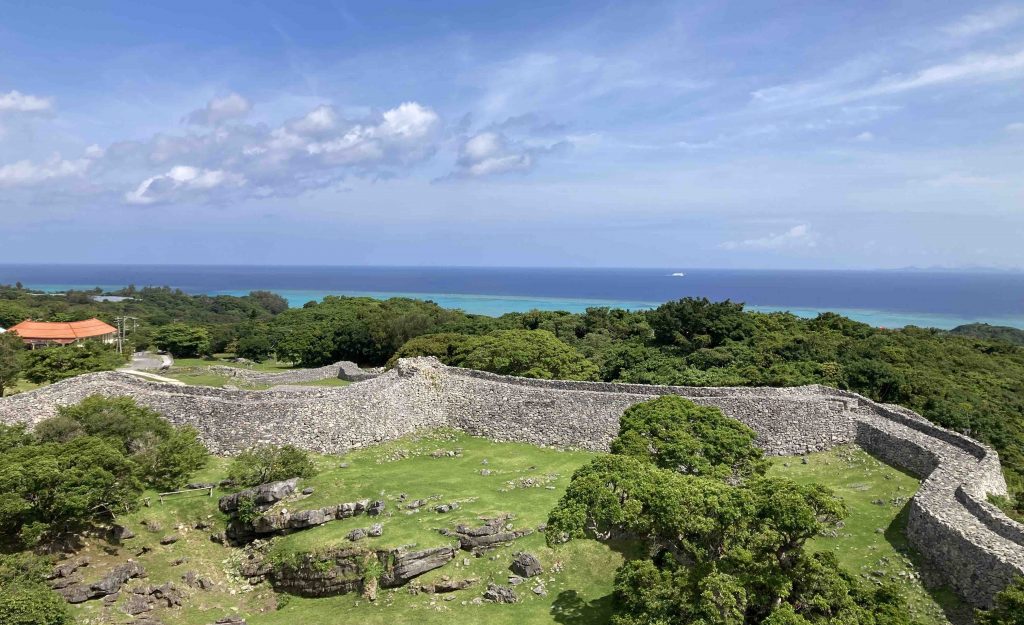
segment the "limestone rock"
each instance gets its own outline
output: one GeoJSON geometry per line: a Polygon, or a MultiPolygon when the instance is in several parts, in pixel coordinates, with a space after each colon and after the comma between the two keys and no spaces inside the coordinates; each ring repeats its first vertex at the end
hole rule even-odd
{"type": "Polygon", "coordinates": [[[357,541],[365,538],[367,534],[365,530],[361,528],[356,528],[349,532],[346,536],[350,541],[357,541]]]}
{"type": "Polygon", "coordinates": [[[443,566],[453,559],[455,555],[455,549],[447,546],[412,552],[399,551],[394,554],[393,567],[381,576],[381,585],[385,587],[394,587],[404,585],[414,578],[427,572],[443,566]]]}
{"type": "Polygon", "coordinates": [[[510,568],[513,572],[522,577],[527,578],[533,577],[542,573],[543,569],[538,559],[532,554],[525,552],[520,552],[515,555],[510,568]]]}
{"type": "Polygon", "coordinates": [[[299,477],[264,484],[222,497],[218,500],[218,506],[221,512],[228,514],[237,511],[240,503],[243,499],[252,499],[258,507],[265,509],[288,496],[294,494],[299,477]]]}
{"type": "Polygon", "coordinates": [[[132,593],[123,608],[125,612],[131,615],[135,615],[147,612],[153,609],[153,605],[148,596],[132,593]]]}
{"type": "Polygon", "coordinates": [[[519,600],[513,588],[508,586],[503,586],[491,583],[483,595],[484,600],[500,603],[515,603],[519,600]]]}

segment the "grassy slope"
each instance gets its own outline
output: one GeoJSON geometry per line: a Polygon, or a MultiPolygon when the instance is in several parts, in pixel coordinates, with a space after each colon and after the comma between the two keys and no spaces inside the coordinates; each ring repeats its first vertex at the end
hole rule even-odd
{"type": "MultiPolygon", "coordinates": [[[[184,570],[193,569],[217,582],[214,591],[189,590],[185,609],[159,609],[155,615],[167,625],[200,625],[237,610],[253,625],[332,622],[357,622],[363,624],[425,623],[607,623],[613,572],[623,559],[619,552],[595,541],[577,541],[553,550],[546,547],[538,532],[478,559],[460,552],[455,561],[416,580],[421,584],[441,576],[481,578],[480,585],[449,595],[411,595],[406,588],[382,592],[374,605],[353,595],[316,599],[278,598],[264,584],[254,588],[233,575],[235,551],[208,541],[209,531],[183,530],[181,542],[165,547],[157,543],[179,523],[190,529],[195,521],[208,518],[222,524],[223,518],[216,510],[216,497],[183,497],[134,512],[121,520],[138,533],[116,557],[104,553],[97,541],[85,550],[96,562],[85,579],[98,579],[103,568],[121,562],[145,544],[154,550],[137,558],[150,572],[148,583],[177,582],[184,570]],[[546,596],[533,595],[530,583],[517,587],[521,602],[515,605],[472,605],[490,580],[505,584],[512,554],[523,549],[538,555],[545,567],[546,596]],[[142,519],[158,520],[164,528],[153,533],[141,526],[142,519]],[[174,558],[188,556],[187,564],[170,566],[174,558]]],[[[385,498],[388,504],[383,537],[363,541],[366,545],[431,547],[449,543],[435,529],[505,512],[515,513],[515,527],[533,527],[542,522],[567,485],[573,471],[593,457],[589,453],[559,451],[518,444],[496,443],[451,432],[434,432],[419,438],[409,438],[336,457],[319,458],[320,474],[304,483],[316,489],[310,497],[287,503],[288,508],[303,509],[365,498],[385,498]],[[408,500],[438,496],[437,502],[460,501],[460,509],[447,515],[432,511],[433,501],[418,512],[402,511],[396,497],[405,492],[408,500]],[[460,449],[461,457],[432,457],[432,451],[460,449]],[[540,486],[520,487],[519,479],[539,480],[540,486]]],[[[805,466],[797,459],[780,460],[773,470],[796,479],[826,482],[845,498],[852,512],[845,528],[834,538],[816,539],[817,548],[838,550],[841,561],[855,572],[885,571],[904,587],[912,610],[923,625],[944,623],[940,608],[915,578],[898,574],[915,570],[901,554],[901,505],[872,505],[871,500],[911,496],[918,482],[854,449],[813,455],[805,466]]],[[[366,527],[372,521],[364,516],[332,523],[272,541],[272,552],[288,554],[348,543],[344,536],[354,527],[366,527]]],[[[120,622],[117,607],[104,609],[100,600],[76,608],[77,613],[94,623],[120,622]]],[[[226,460],[214,459],[198,479],[213,480],[223,476],[226,460]]]]}
{"type": "Polygon", "coordinates": [[[947,615],[959,621],[969,610],[950,590],[943,588],[927,590],[918,578],[919,557],[909,548],[905,534],[908,501],[920,485],[917,479],[883,463],[855,447],[841,447],[828,452],[809,455],[807,465],[796,458],[776,458],[771,472],[803,483],[816,482],[828,486],[844,499],[849,512],[844,524],[835,537],[823,536],[812,540],[812,548],[834,551],[842,565],[848,570],[868,580],[886,580],[897,584],[903,590],[912,616],[922,625],[946,622],[947,615]]]}

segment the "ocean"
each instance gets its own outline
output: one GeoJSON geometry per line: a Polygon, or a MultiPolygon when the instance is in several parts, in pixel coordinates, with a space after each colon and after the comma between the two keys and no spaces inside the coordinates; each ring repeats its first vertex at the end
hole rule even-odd
{"type": "Polygon", "coordinates": [[[26,287],[54,292],[99,287],[109,291],[127,286],[170,286],[190,293],[243,295],[252,290],[270,290],[283,295],[293,307],[331,295],[355,295],[382,298],[400,296],[431,300],[442,306],[492,316],[535,309],[580,312],[589,307],[604,306],[639,310],[653,308],[664,302],[688,296],[744,302],[751,309],[761,311],[787,310],[807,318],[829,310],[878,327],[922,326],[948,329],[972,321],[1024,328],[1024,273],[1008,272],[898,271],[820,271],[691,269],[393,267],[204,266],[48,265],[0,265],[0,284],[23,283],[26,287]]]}

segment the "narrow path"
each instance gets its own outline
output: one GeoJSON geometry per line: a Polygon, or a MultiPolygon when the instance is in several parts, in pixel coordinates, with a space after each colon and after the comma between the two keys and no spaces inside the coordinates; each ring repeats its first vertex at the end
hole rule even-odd
{"type": "Polygon", "coordinates": [[[173,359],[168,355],[161,355],[146,351],[144,352],[136,352],[133,356],[132,360],[124,367],[120,370],[127,372],[134,371],[161,370],[165,370],[169,368],[173,365],[173,359]]]}
{"type": "Polygon", "coordinates": [[[179,380],[163,376],[150,372],[132,369],[123,369],[118,371],[127,374],[144,379],[178,386],[187,386],[187,384],[179,380]]]}

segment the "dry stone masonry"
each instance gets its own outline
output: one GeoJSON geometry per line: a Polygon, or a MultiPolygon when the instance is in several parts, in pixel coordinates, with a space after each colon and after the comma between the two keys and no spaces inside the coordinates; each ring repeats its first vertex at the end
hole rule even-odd
{"type": "Polygon", "coordinates": [[[996,452],[983,444],[942,428],[901,407],[876,403],[857,394],[816,385],[793,388],[677,387],[523,379],[448,367],[431,358],[402,359],[391,371],[362,374],[347,363],[333,366],[342,378],[366,380],[346,387],[248,391],[166,385],[111,372],[86,375],[0,400],[0,422],[35,424],[54,415],[57,406],[75,403],[92,394],[127,395],[165,415],[172,423],[195,426],[212,452],[233,453],[259,442],[291,443],[313,451],[332,453],[396,438],[424,428],[451,427],[496,440],[606,451],[624,408],[653,397],[672,394],[718,408],[756,430],[759,444],[771,455],[791,455],[823,450],[853,442],[885,461],[923,479],[921,488],[911,501],[907,531],[910,542],[942,571],[950,585],[971,603],[985,607],[1016,575],[1024,575],[1024,527],[1008,518],[987,500],[987,495],[1007,493],[996,452]]]}

